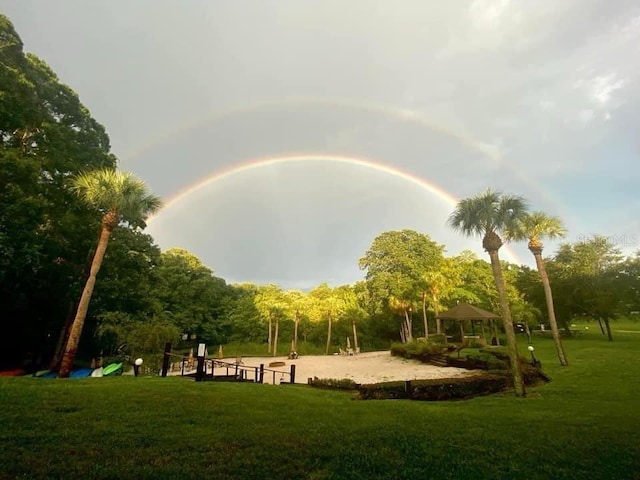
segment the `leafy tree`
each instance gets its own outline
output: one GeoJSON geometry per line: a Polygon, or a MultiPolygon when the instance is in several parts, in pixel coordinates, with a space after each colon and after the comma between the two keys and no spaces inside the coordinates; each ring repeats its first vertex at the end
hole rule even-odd
{"type": "Polygon", "coordinates": [[[200,340],[206,343],[215,344],[223,342],[227,334],[225,330],[225,319],[232,305],[232,299],[233,293],[224,280],[213,275],[213,271],[203,264],[199,258],[184,249],[172,248],[162,253],[160,261],[155,271],[155,287],[152,293],[158,305],[158,313],[164,312],[179,329],[184,334],[195,335],[200,340]]]}
{"type": "Polygon", "coordinates": [[[344,312],[346,307],[344,299],[337,289],[333,289],[324,282],[310,291],[308,295],[308,314],[312,322],[316,325],[321,325],[323,321],[327,321],[327,329],[325,353],[328,356],[332,343],[332,330],[333,324],[344,312]]]}
{"type": "Polygon", "coordinates": [[[502,315],[510,357],[516,395],[521,396],[526,394],[518,357],[515,333],[512,321],[510,308],[498,253],[503,244],[500,233],[512,226],[515,221],[521,218],[526,211],[526,201],[521,197],[502,194],[489,189],[483,193],[460,201],[448,221],[451,227],[467,236],[474,236],[479,235],[483,237],[483,248],[488,252],[491,262],[495,283],[499,296],[502,315]]]}
{"type": "Polygon", "coordinates": [[[436,320],[436,334],[442,334],[441,320],[439,317],[439,312],[442,306],[442,301],[448,298],[449,296],[460,282],[460,277],[461,271],[458,262],[453,258],[444,258],[438,270],[427,271],[422,278],[423,282],[422,293],[422,307],[425,333],[425,337],[428,338],[427,305],[430,304],[436,320]]]}
{"type": "Polygon", "coordinates": [[[412,333],[413,329],[412,322],[412,313],[414,310],[413,303],[409,300],[392,296],[388,298],[388,306],[391,311],[403,317],[403,322],[401,323],[400,336],[403,343],[408,343],[413,341],[413,337],[412,333]]]}
{"type": "Polygon", "coordinates": [[[288,303],[285,294],[279,286],[271,284],[264,287],[259,287],[259,291],[255,298],[255,304],[263,319],[266,319],[268,326],[268,353],[276,357],[280,322],[287,314],[288,303]]]}
{"type": "Polygon", "coordinates": [[[307,304],[305,296],[301,291],[295,290],[291,290],[284,293],[288,304],[288,307],[293,317],[294,325],[292,342],[291,347],[291,352],[297,352],[298,348],[298,334],[300,321],[307,304]]]}
{"type": "Polygon", "coordinates": [[[357,294],[353,286],[349,285],[344,285],[335,289],[335,294],[339,297],[342,308],[340,315],[341,324],[345,328],[339,332],[342,336],[349,337],[352,332],[354,343],[353,347],[356,353],[360,351],[360,345],[358,337],[358,324],[362,323],[367,317],[366,311],[360,306],[357,294]]]}
{"type": "Polygon", "coordinates": [[[93,232],[100,222],[90,209],[66,187],[67,179],[81,171],[115,166],[115,157],[109,153],[109,140],[102,126],[97,123],[68,86],[61,84],[53,71],[36,56],[24,53],[22,42],[8,19],[0,14],[0,312],[4,342],[0,355],[0,363],[21,357],[24,352],[32,348],[41,353],[49,349],[56,336],[56,330],[63,327],[71,312],[71,318],[88,269],[87,252],[91,247],[93,232]]]}
{"type": "Polygon", "coordinates": [[[63,357],[59,373],[60,378],[67,378],[71,371],[96,280],[97,274],[101,266],[112,231],[123,221],[134,227],[144,226],[144,220],[147,216],[160,208],[161,202],[159,198],[149,193],[144,182],[136,178],[132,174],[124,173],[111,169],[102,169],[78,175],[74,180],[73,185],[74,189],[89,205],[93,205],[102,215],[102,227],[97,247],[94,254],[89,275],[85,285],[71,329],[63,357]]]}
{"type": "Polygon", "coordinates": [[[606,237],[598,236],[588,239],[571,244],[562,244],[549,266],[554,275],[557,290],[561,292],[561,304],[568,317],[573,317],[577,315],[586,315],[597,319],[604,334],[603,321],[606,327],[606,334],[611,342],[613,338],[609,321],[624,310],[624,296],[620,294],[621,273],[624,269],[623,257],[620,252],[606,237]]]}
{"type": "Polygon", "coordinates": [[[385,311],[394,311],[404,317],[403,324],[401,331],[407,341],[411,340],[413,334],[409,309],[424,287],[423,277],[429,272],[438,270],[443,260],[444,247],[436,243],[427,235],[410,230],[384,232],[374,239],[370,248],[359,261],[359,265],[362,270],[366,270],[366,282],[373,313],[380,313],[385,311]]]}
{"type": "Polygon", "coordinates": [[[109,312],[101,315],[102,322],[95,331],[103,344],[107,347],[107,351],[115,351],[115,347],[123,344],[127,345],[130,356],[135,357],[142,355],[156,359],[156,364],[149,364],[146,358],[144,363],[153,368],[159,368],[162,349],[167,342],[175,342],[180,336],[180,329],[165,316],[155,316],[148,318],[140,319],[122,312],[109,312]]]}
{"type": "Polygon", "coordinates": [[[239,342],[264,342],[264,336],[261,313],[256,305],[255,298],[259,292],[259,287],[253,284],[247,283],[230,286],[230,291],[228,313],[226,316],[226,325],[228,332],[228,340],[239,342]]]}
{"type": "Polygon", "coordinates": [[[537,268],[543,285],[549,321],[559,361],[562,366],[568,366],[568,361],[562,343],[555,314],[552,291],[549,279],[542,256],[543,247],[542,238],[557,239],[565,236],[565,229],[560,219],[546,214],[543,212],[537,211],[525,215],[516,222],[506,233],[507,239],[520,241],[524,240],[528,241],[528,247],[535,259],[537,268]]]}
{"type": "Polygon", "coordinates": [[[622,298],[624,299],[624,314],[640,311],[640,252],[634,253],[636,254],[625,259],[619,270],[619,276],[621,287],[622,298]]]}

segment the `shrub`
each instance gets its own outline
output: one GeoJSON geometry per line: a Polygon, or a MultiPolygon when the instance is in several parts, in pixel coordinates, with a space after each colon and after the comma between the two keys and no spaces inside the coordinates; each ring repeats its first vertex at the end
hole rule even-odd
{"type": "Polygon", "coordinates": [[[428,339],[428,343],[438,344],[443,345],[447,343],[447,339],[445,334],[430,334],[428,339]]]}
{"type": "Polygon", "coordinates": [[[358,390],[360,399],[408,399],[430,401],[460,399],[496,393],[504,390],[509,386],[508,377],[502,372],[498,372],[459,378],[420,380],[409,382],[388,382],[376,384],[359,385],[358,390]]]}
{"type": "Polygon", "coordinates": [[[349,379],[321,379],[317,377],[312,378],[314,379],[309,379],[308,385],[313,387],[329,389],[346,390],[355,390],[358,386],[353,380],[349,379]]]}
{"type": "Polygon", "coordinates": [[[407,344],[399,343],[393,343],[391,346],[391,355],[402,357],[409,359],[416,359],[424,361],[431,355],[442,353],[442,345],[438,344],[417,342],[405,343],[407,344]]]}
{"type": "Polygon", "coordinates": [[[504,370],[508,369],[508,362],[498,357],[498,356],[487,353],[481,350],[477,353],[467,355],[467,358],[473,361],[478,360],[482,362],[486,362],[487,368],[489,370],[504,370]]]}

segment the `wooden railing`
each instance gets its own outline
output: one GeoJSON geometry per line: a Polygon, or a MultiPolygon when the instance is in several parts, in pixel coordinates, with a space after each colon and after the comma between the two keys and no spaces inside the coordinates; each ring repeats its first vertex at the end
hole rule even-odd
{"type": "Polygon", "coordinates": [[[265,383],[265,373],[271,376],[271,384],[295,383],[296,365],[291,363],[289,371],[266,368],[263,363],[258,366],[252,366],[244,365],[239,359],[234,362],[226,362],[222,360],[210,357],[191,357],[171,353],[171,343],[165,345],[163,366],[161,376],[166,377],[170,370],[174,372],[179,371],[181,376],[195,376],[196,381],[211,380],[250,381],[256,383],[265,383]],[[171,358],[179,360],[173,362],[171,358]],[[279,382],[275,383],[278,376],[279,382]]]}

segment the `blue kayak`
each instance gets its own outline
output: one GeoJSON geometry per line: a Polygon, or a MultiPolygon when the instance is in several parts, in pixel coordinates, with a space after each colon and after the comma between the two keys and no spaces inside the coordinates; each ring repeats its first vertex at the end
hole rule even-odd
{"type": "Polygon", "coordinates": [[[82,378],[89,377],[94,369],[88,368],[82,368],[72,371],[70,374],[70,378],[82,378]]]}

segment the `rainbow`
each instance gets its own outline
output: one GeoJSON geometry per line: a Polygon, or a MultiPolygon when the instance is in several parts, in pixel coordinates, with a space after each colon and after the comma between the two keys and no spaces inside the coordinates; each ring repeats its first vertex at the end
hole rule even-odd
{"type": "Polygon", "coordinates": [[[284,99],[270,100],[207,114],[153,136],[142,142],[129,151],[124,153],[121,158],[130,161],[136,159],[146,151],[161,143],[180,136],[193,129],[206,123],[221,121],[232,116],[248,114],[271,108],[286,108],[333,107],[356,110],[390,117],[397,121],[414,125],[446,136],[491,160],[524,184],[559,210],[563,210],[559,202],[546,190],[542,188],[508,162],[503,155],[490,145],[477,141],[454,130],[434,123],[412,110],[378,103],[336,98],[289,97],[284,99]]]}
{"type": "MultiPolygon", "coordinates": [[[[151,225],[163,211],[174,208],[196,193],[216,183],[250,171],[271,166],[310,162],[329,162],[337,164],[345,164],[387,174],[413,184],[445,201],[453,210],[458,202],[458,198],[444,190],[439,186],[407,172],[401,169],[367,159],[357,157],[325,154],[303,153],[255,158],[212,173],[207,177],[189,185],[172,195],[166,200],[162,211],[148,219],[147,224],[151,225]]],[[[523,263],[509,247],[505,246],[505,254],[511,262],[519,264],[523,263]]]]}

